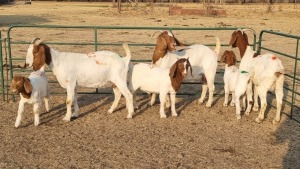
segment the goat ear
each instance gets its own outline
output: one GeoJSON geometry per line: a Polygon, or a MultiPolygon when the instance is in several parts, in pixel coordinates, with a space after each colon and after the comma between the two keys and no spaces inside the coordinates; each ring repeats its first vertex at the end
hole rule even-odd
{"type": "Polygon", "coordinates": [[[24,88],[27,93],[31,93],[32,91],[32,86],[29,79],[25,77],[23,77],[24,83],[24,88]]]}
{"type": "Polygon", "coordinates": [[[227,49],[226,51],[224,51],[223,55],[221,57],[220,62],[224,62],[227,55],[227,51],[228,53],[227,49]]]}
{"type": "Polygon", "coordinates": [[[193,77],[192,71],[192,67],[190,63],[189,58],[187,58],[187,66],[186,64],[187,68],[190,68],[191,76],[193,77]]]}
{"type": "Polygon", "coordinates": [[[159,36],[157,39],[157,46],[158,44],[161,48],[166,49],[167,47],[167,43],[164,37],[163,36],[159,36]]]}
{"type": "Polygon", "coordinates": [[[231,39],[229,43],[229,46],[236,47],[236,43],[238,34],[238,32],[236,31],[232,33],[231,39]]]}
{"type": "Polygon", "coordinates": [[[177,46],[189,46],[185,44],[180,42],[177,38],[174,37],[175,42],[177,46]]]}
{"type": "Polygon", "coordinates": [[[36,71],[40,69],[41,67],[45,65],[46,57],[45,49],[44,45],[34,45],[33,54],[34,58],[33,56],[33,70],[36,71]]]}
{"type": "Polygon", "coordinates": [[[171,66],[169,74],[170,77],[174,77],[175,75],[175,73],[177,69],[177,62],[171,66]]]}
{"type": "Polygon", "coordinates": [[[237,60],[235,55],[233,51],[231,51],[231,53],[233,57],[232,56],[233,60],[233,65],[235,65],[237,60]]]}

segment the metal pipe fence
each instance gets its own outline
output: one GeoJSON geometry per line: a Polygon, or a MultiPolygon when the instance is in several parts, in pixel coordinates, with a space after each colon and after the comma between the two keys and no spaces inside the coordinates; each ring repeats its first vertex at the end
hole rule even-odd
{"type": "Polygon", "coordinates": [[[3,64],[3,58],[2,54],[3,56],[2,45],[3,41],[1,33],[1,30],[0,32],[0,77],[1,87],[1,91],[2,99],[5,100],[4,84],[4,79],[3,64]]]}
{"type": "MultiPolygon", "coordinates": [[[[142,58],[132,58],[132,62],[151,62],[151,58],[154,50],[155,42],[150,43],[141,39],[149,39],[150,35],[144,36],[145,32],[153,34],[153,32],[161,30],[169,30],[173,32],[177,31],[174,33],[178,38],[177,33],[178,32],[185,36],[186,33],[190,32],[194,32],[189,41],[197,39],[190,44],[199,43],[209,46],[215,46],[215,43],[207,43],[206,40],[215,35],[219,33],[217,36],[231,35],[232,31],[238,28],[217,27],[215,28],[194,28],[164,27],[131,27],[123,26],[125,27],[117,26],[119,27],[111,26],[66,26],[44,25],[35,26],[27,25],[19,25],[15,26],[11,26],[8,30],[7,34],[8,40],[8,47],[10,78],[11,80],[15,72],[26,72],[32,70],[24,70],[17,68],[14,65],[18,62],[25,62],[25,57],[21,57],[13,53],[14,48],[13,46],[30,44],[28,37],[34,38],[37,35],[34,30],[41,29],[45,29],[49,34],[55,36],[48,36],[44,37],[51,40],[44,42],[49,45],[62,46],[77,46],[81,51],[83,46],[91,47],[93,51],[102,50],[108,48],[113,51],[118,51],[117,47],[121,49],[122,42],[126,42],[129,45],[142,50],[149,49],[147,57],[142,58]],[[63,35],[75,30],[76,31],[82,31],[79,33],[69,33],[73,36],[83,37],[83,35],[88,38],[84,40],[77,38],[71,40],[67,42],[62,42],[63,35]],[[33,33],[26,35],[20,36],[19,37],[17,31],[25,29],[33,33]],[[114,33],[118,34],[117,40],[113,40],[109,38],[114,33]],[[132,41],[132,35],[128,40],[124,35],[132,33],[135,38],[132,41]],[[204,32],[213,32],[214,35],[204,35],[204,32]],[[205,42],[199,40],[203,38],[205,42]],[[143,32],[136,33],[140,31],[143,32]]],[[[80,94],[95,94],[97,93],[110,94],[112,91],[101,91],[101,93],[98,88],[94,91],[89,91],[83,90],[77,92],[80,94]]],[[[221,89],[224,83],[221,77],[222,77],[224,70],[221,69],[216,72],[220,76],[215,83],[221,89]]],[[[182,90],[177,95],[194,95],[200,93],[187,90],[183,93],[182,90]]],[[[200,79],[196,81],[190,81],[184,82],[184,85],[202,84],[201,83],[200,79]]],[[[256,35],[253,35],[253,47],[255,50],[256,42],[256,35]]],[[[215,95],[224,95],[223,90],[219,90],[215,95]]],[[[59,83],[55,80],[50,80],[49,83],[59,83]]],[[[228,46],[228,43],[222,43],[221,46],[228,46]]],[[[66,93],[63,91],[54,93],[57,94],[66,93]]],[[[132,53],[136,52],[131,47],[132,53]]],[[[226,40],[230,40],[226,36],[226,40]]],[[[200,90],[200,85],[199,88],[195,90],[200,90]]],[[[214,38],[210,38],[215,41],[214,38]]]]}

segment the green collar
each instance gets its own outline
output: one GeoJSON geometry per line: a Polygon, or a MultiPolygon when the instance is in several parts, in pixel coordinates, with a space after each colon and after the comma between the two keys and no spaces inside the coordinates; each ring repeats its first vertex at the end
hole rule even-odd
{"type": "Polygon", "coordinates": [[[243,70],[239,73],[243,74],[250,73],[248,72],[243,70]]]}

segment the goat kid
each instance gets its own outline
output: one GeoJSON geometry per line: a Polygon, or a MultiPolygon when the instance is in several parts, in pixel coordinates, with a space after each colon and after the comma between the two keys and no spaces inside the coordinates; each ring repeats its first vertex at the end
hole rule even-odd
{"type": "Polygon", "coordinates": [[[67,98],[66,102],[67,108],[67,112],[63,120],[66,121],[70,121],[72,116],[77,118],[79,109],[77,101],[77,94],[76,85],[96,88],[102,86],[111,81],[116,87],[112,88],[115,95],[114,102],[108,112],[111,113],[114,111],[118,104],[121,94],[123,94],[126,100],[126,106],[128,110],[127,118],[132,118],[133,111],[132,95],[128,89],[126,81],[128,66],[131,56],[131,54],[127,44],[122,44],[126,52],[126,57],[122,58],[116,53],[109,51],[99,51],[86,54],[78,53],[60,52],[51,48],[41,42],[43,41],[38,38],[36,38],[29,46],[26,59],[26,63],[27,67],[33,66],[34,71],[44,67],[46,63],[53,72],[61,86],[67,89],[67,98]],[[74,112],[73,115],[71,107],[74,103],[74,112]]]}
{"type": "Polygon", "coordinates": [[[157,44],[154,51],[152,59],[152,64],[162,68],[170,68],[178,59],[183,58],[189,58],[193,71],[194,71],[193,75],[188,75],[185,79],[192,79],[202,77],[203,82],[202,87],[202,91],[201,96],[198,101],[198,103],[203,103],[208,89],[209,89],[209,97],[207,102],[206,107],[211,107],[213,99],[213,95],[215,88],[214,83],[217,67],[217,60],[221,45],[219,39],[220,38],[216,38],[216,46],[215,51],[206,46],[198,44],[195,44],[187,47],[183,50],[175,51],[176,45],[183,46],[184,44],[179,42],[170,31],[164,31],[158,36],[157,40],[157,44]]]}
{"type": "Polygon", "coordinates": [[[50,96],[49,91],[48,82],[44,72],[42,71],[34,71],[36,72],[32,72],[28,78],[23,76],[14,76],[12,80],[10,90],[15,94],[20,94],[20,98],[17,117],[16,120],[15,125],[16,129],[20,125],[24,108],[25,103],[33,104],[34,121],[34,125],[36,126],[40,124],[39,110],[41,106],[42,102],[42,99],[44,99],[45,107],[47,112],[49,112],[49,105],[48,101],[50,96]]]}
{"type": "MultiPolygon", "coordinates": [[[[240,51],[242,57],[239,69],[240,70],[235,91],[236,107],[236,115],[237,119],[241,119],[240,111],[240,107],[239,100],[240,96],[244,94],[247,89],[247,100],[248,98],[252,100],[252,81],[254,85],[254,105],[253,110],[257,111],[259,107],[258,102],[258,96],[260,97],[261,103],[261,108],[258,116],[255,121],[259,123],[265,118],[264,114],[266,109],[267,103],[267,91],[275,91],[276,98],[277,104],[277,110],[276,115],[273,121],[273,125],[280,121],[281,110],[283,95],[284,72],[284,68],[279,58],[273,54],[267,53],[268,54],[259,55],[254,51],[252,49],[248,42],[248,38],[244,30],[239,29],[233,32],[231,39],[229,43],[231,47],[238,47],[240,51]]],[[[247,115],[251,111],[246,111],[247,115]]]]}
{"type": "Polygon", "coordinates": [[[192,69],[190,63],[188,59],[178,59],[169,69],[156,67],[152,68],[149,64],[142,63],[134,65],[131,71],[129,81],[129,88],[133,94],[133,99],[134,107],[136,107],[136,91],[139,89],[146,92],[155,93],[159,94],[160,102],[160,118],[166,118],[166,115],[164,111],[165,105],[168,98],[167,94],[170,93],[171,107],[172,116],[178,116],[175,108],[176,96],[176,92],[180,89],[181,83],[183,79],[187,74],[189,67],[192,75],[192,69]]]}
{"type": "Polygon", "coordinates": [[[236,58],[235,54],[231,51],[225,50],[220,60],[221,62],[225,62],[225,70],[223,78],[224,82],[225,99],[223,105],[223,106],[227,107],[228,105],[228,100],[230,92],[232,93],[232,98],[230,104],[230,106],[234,106],[235,100],[234,96],[235,96],[234,92],[236,85],[238,75],[239,71],[237,67],[235,66],[236,62],[236,58]]]}

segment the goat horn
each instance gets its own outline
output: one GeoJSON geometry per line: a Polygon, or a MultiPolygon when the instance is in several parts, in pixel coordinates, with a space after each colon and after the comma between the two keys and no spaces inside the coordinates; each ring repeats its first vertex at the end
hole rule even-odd
{"type": "Polygon", "coordinates": [[[256,35],[255,31],[252,29],[244,28],[246,29],[242,29],[243,32],[247,31],[251,31],[254,35],[256,35]]]}
{"type": "Polygon", "coordinates": [[[154,32],[151,36],[151,39],[156,33],[160,32],[164,32],[162,31],[158,31],[154,32]]]}
{"type": "Polygon", "coordinates": [[[40,38],[34,38],[31,42],[31,44],[33,44],[38,40],[40,40],[40,38]]]}
{"type": "Polygon", "coordinates": [[[36,44],[36,46],[41,44],[43,41],[42,39],[39,39],[35,41],[34,44],[35,46],[36,44]]]}

